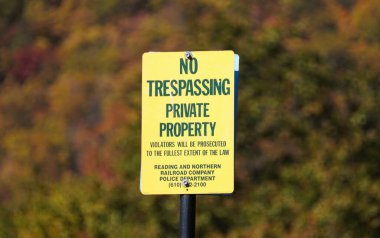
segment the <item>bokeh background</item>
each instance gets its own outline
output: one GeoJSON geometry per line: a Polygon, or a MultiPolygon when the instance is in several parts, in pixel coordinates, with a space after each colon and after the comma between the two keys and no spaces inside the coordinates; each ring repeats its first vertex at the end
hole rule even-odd
{"type": "Polygon", "coordinates": [[[179,196],[144,196],[139,193],[141,113],[141,56],[146,51],[233,50],[240,55],[239,111],[237,132],[235,193],[231,196],[197,196],[197,236],[214,238],[227,237],[351,238],[380,237],[380,2],[376,0],[191,0],[0,0],[0,238],[72,237],[77,238],[178,237],[179,196]]]}

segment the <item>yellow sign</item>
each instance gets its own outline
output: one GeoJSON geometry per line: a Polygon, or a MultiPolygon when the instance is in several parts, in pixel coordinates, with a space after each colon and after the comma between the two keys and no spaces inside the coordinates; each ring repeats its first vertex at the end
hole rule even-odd
{"type": "Polygon", "coordinates": [[[232,51],[198,51],[194,52],[152,52],[143,54],[142,89],[142,125],[140,190],[144,194],[223,194],[232,193],[234,189],[234,133],[235,63],[236,57],[232,51]]]}

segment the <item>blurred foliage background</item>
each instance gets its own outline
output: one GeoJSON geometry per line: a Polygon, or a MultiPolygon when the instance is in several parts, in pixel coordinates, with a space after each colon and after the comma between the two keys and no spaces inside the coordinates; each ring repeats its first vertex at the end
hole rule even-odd
{"type": "Polygon", "coordinates": [[[198,196],[197,213],[197,236],[202,237],[290,237],[320,237],[329,238],[380,237],[380,94],[380,4],[378,0],[240,0],[177,0],[0,0],[0,237],[8,238],[71,237],[77,238],[164,237],[177,237],[179,197],[175,196],[142,196],[139,191],[140,151],[141,63],[142,53],[149,51],[170,51],[231,49],[240,55],[240,73],[235,192],[232,196],[198,196]]]}

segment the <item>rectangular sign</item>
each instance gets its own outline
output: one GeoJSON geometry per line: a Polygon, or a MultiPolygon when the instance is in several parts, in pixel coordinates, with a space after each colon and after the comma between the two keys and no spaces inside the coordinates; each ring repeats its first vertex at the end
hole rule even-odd
{"type": "Polygon", "coordinates": [[[235,112],[235,71],[238,64],[238,56],[232,51],[196,51],[194,52],[166,52],[152,52],[143,54],[142,87],[142,124],[140,189],[143,194],[225,194],[232,193],[234,189],[234,134],[235,112]]]}

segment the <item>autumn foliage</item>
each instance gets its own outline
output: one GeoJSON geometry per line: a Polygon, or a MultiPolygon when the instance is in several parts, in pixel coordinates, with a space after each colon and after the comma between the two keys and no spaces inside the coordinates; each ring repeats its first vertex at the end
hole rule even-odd
{"type": "Polygon", "coordinates": [[[143,196],[139,191],[140,157],[141,57],[146,51],[233,50],[240,55],[239,105],[237,128],[235,193],[231,196],[198,196],[197,233],[199,237],[314,237],[333,238],[380,237],[380,5],[378,0],[241,0],[195,0],[191,1],[139,0],[0,0],[0,237],[8,238],[69,237],[83,238],[98,237],[178,237],[178,196],[143,196]]]}

